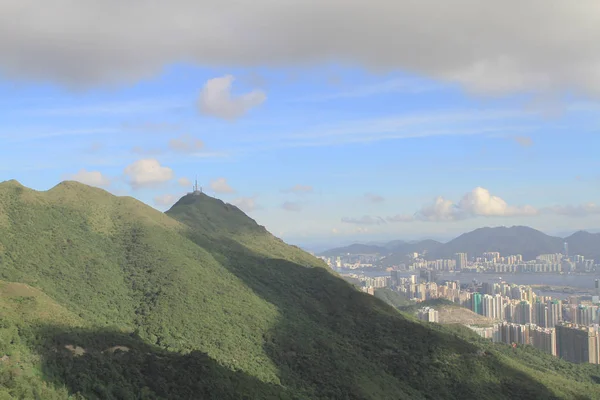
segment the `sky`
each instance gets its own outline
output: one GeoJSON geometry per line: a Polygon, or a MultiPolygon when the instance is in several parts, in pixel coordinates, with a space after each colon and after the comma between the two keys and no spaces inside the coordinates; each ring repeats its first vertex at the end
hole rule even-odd
{"type": "Polygon", "coordinates": [[[404,0],[340,1],[203,1],[173,0],[168,2],[47,0],[43,10],[32,0],[3,0],[0,9],[0,181],[14,179],[35,190],[47,190],[64,180],[75,180],[135,198],[164,212],[192,187],[195,178],[206,193],[238,206],[284,241],[304,245],[358,241],[431,238],[448,239],[478,227],[527,225],[551,234],[600,229],[600,51],[600,3],[580,0],[576,6],[557,0],[496,1],[451,0],[445,10],[437,2],[404,0]]]}

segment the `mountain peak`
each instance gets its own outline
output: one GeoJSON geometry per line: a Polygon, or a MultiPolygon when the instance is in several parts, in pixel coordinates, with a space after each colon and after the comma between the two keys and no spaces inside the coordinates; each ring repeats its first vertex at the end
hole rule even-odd
{"type": "Polygon", "coordinates": [[[11,186],[24,187],[20,182],[14,179],[10,179],[12,180],[8,180],[0,182],[0,186],[11,186]]]}
{"type": "Polygon", "coordinates": [[[233,232],[238,233],[242,231],[248,231],[258,233],[267,233],[266,229],[258,224],[235,205],[230,204],[201,192],[189,193],[176,202],[166,213],[168,215],[180,221],[193,228],[199,229],[213,233],[224,232],[233,232]]]}
{"type": "Polygon", "coordinates": [[[574,233],[566,238],[564,239],[575,238],[581,238],[597,236],[598,234],[591,233],[587,231],[583,230],[579,230],[574,233]]]}

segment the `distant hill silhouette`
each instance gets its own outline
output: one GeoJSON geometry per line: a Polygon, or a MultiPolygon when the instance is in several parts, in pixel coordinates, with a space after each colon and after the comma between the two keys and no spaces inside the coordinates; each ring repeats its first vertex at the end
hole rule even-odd
{"type": "MultiPolygon", "coordinates": [[[[391,241],[395,245],[375,246],[368,246],[372,253],[377,253],[384,256],[386,261],[391,264],[403,262],[407,253],[427,251],[426,259],[452,258],[457,252],[466,252],[469,256],[480,255],[485,252],[499,252],[503,255],[521,254],[525,260],[533,260],[540,254],[562,252],[564,242],[568,243],[570,256],[577,254],[589,258],[600,260],[600,233],[591,233],[584,231],[577,232],[565,238],[551,236],[532,228],[524,226],[514,226],[510,227],[489,227],[481,228],[465,233],[446,243],[442,243],[432,240],[425,240],[413,242],[397,241],[391,241]]],[[[354,249],[361,249],[360,243],[345,247],[330,250],[321,254],[332,256],[346,253],[355,254],[354,249]]]]}

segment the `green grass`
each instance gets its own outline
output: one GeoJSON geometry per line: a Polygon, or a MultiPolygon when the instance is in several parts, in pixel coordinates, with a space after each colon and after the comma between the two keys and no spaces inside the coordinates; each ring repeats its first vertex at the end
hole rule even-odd
{"type": "Polygon", "coordinates": [[[1,384],[12,397],[36,398],[19,392],[30,386],[45,391],[41,399],[80,394],[87,398],[189,398],[197,392],[208,398],[389,399],[441,399],[578,398],[599,399],[596,370],[569,364],[570,373],[563,377],[554,372],[566,368],[561,360],[542,373],[534,360],[513,355],[504,349],[475,340],[460,330],[441,328],[409,318],[375,297],[359,292],[310,255],[274,237],[238,209],[205,195],[184,197],[165,215],[131,198],[122,198],[73,182],[66,182],[46,192],[34,192],[13,181],[0,184],[0,279],[27,284],[0,304],[8,334],[7,346],[27,360],[19,365],[22,375],[3,372],[1,384]],[[78,357],[64,348],[68,344],[87,350],[78,357]],[[125,345],[131,351],[108,353],[106,348],[125,345]]]}

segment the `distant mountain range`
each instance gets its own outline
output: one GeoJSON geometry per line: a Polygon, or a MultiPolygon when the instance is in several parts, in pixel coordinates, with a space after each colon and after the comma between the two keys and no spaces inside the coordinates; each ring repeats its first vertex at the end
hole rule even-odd
{"type": "Polygon", "coordinates": [[[407,254],[416,252],[425,253],[427,259],[451,258],[455,253],[466,252],[469,256],[480,255],[485,252],[500,252],[502,256],[517,254],[521,254],[525,260],[534,260],[538,254],[559,253],[563,251],[564,242],[568,243],[569,254],[573,255],[578,254],[587,258],[600,259],[600,233],[591,233],[584,231],[579,231],[569,236],[563,238],[549,235],[535,229],[524,226],[514,226],[512,227],[485,227],[463,234],[448,242],[444,243],[435,240],[405,241],[396,240],[380,245],[371,245],[357,244],[328,250],[320,254],[324,256],[335,256],[345,254],[376,254],[384,255],[386,261],[393,264],[403,262],[407,254]]]}

